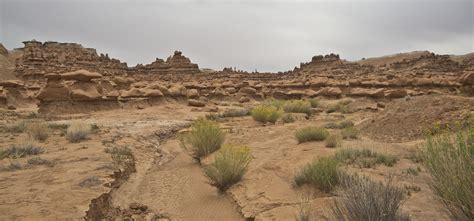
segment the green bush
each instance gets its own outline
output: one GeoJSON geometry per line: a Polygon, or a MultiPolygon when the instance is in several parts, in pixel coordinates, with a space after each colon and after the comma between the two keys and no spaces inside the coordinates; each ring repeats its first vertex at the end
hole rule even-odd
{"type": "Polygon", "coordinates": [[[344,149],[336,150],[335,158],[340,162],[348,164],[356,164],[362,167],[367,168],[373,167],[377,164],[383,164],[387,166],[393,166],[398,160],[398,158],[394,156],[378,153],[369,149],[357,149],[348,148],[344,149]]]}
{"type": "Polygon", "coordinates": [[[354,126],[354,123],[350,120],[344,120],[340,122],[339,123],[339,129],[342,129],[352,127],[354,126]]]}
{"type": "Polygon", "coordinates": [[[342,128],[341,134],[344,140],[345,139],[357,139],[359,135],[359,132],[357,128],[353,127],[347,127],[343,129],[342,128]]]}
{"type": "Polygon", "coordinates": [[[245,173],[250,162],[251,161],[250,148],[243,146],[228,145],[224,145],[216,154],[212,163],[204,168],[204,171],[211,181],[211,185],[215,186],[222,192],[226,191],[229,188],[236,183],[239,182],[245,173]]]}
{"type": "Polygon", "coordinates": [[[402,188],[395,186],[391,178],[385,183],[372,181],[365,177],[361,177],[356,175],[348,175],[344,173],[339,173],[339,178],[340,184],[338,191],[340,196],[336,200],[332,210],[336,220],[349,221],[363,221],[367,220],[388,221],[406,221],[410,220],[408,216],[402,213],[400,207],[402,202],[404,191],[402,188]]]}
{"type": "MultiPolygon", "coordinates": [[[[225,134],[221,129],[218,123],[206,119],[200,118],[192,124],[190,133],[185,136],[183,144],[188,143],[190,144],[194,157],[198,159],[207,155],[219,149],[224,142],[225,134]]],[[[186,145],[183,146],[186,147],[186,145]]]]}
{"type": "Polygon", "coordinates": [[[422,163],[433,178],[432,187],[435,193],[440,197],[456,220],[474,220],[474,141],[474,128],[468,128],[434,136],[428,136],[421,153],[422,163]]]}
{"type": "Polygon", "coordinates": [[[340,136],[333,134],[332,134],[328,136],[325,141],[325,146],[329,148],[332,148],[341,146],[341,144],[342,140],[341,140],[340,136]]]}
{"type": "Polygon", "coordinates": [[[87,137],[91,132],[92,130],[91,125],[80,121],[76,121],[76,122],[71,123],[67,129],[66,134],[66,139],[73,143],[76,143],[83,140],[87,138],[87,137]]]}
{"type": "Polygon", "coordinates": [[[274,123],[279,119],[282,114],[282,112],[277,108],[273,106],[264,105],[260,105],[256,107],[251,111],[251,115],[253,119],[259,122],[265,123],[270,122],[270,123],[274,123]]]}
{"type": "Polygon", "coordinates": [[[319,107],[319,101],[315,99],[309,99],[309,102],[312,108],[316,108],[319,107]]]}
{"type": "Polygon", "coordinates": [[[295,117],[294,119],[293,115],[289,114],[284,114],[281,119],[283,119],[281,120],[285,123],[290,123],[295,122],[295,117]]]}
{"type": "Polygon", "coordinates": [[[311,141],[321,141],[325,140],[329,133],[326,129],[317,127],[310,126],[308,127],[307,127],[297,130],[296,135],[296,137],[299,143],[301,143],[311,141]]]}
{"type": "Polygon", "coordinates": [[[27,128],[27,132],[30,137],[36,140],[41,141],[45,141],[49,136],[49,129],[47,124],[38,122],[34,122],[36,123],[32,123],[28,124],[27,128]]]}
{"type": "Polygon", "coordinates": [[[312,115],[312,112],[311,105],[309,102],[300,100],[295,100],[286,102],[283,108],[285,112],[290,113],[304,113],[308,115],[308,116],[312,115]]]}
{"type": "Polygon", "coordinates": [[[330,192],[337,185],[339,181],[338,174],[338,161],[332,157],[322,157],[324,158],[317,159],[303,167],[297,174],[295,177],[295,183],[299,186],[305,184],[309,184],[317,186],[321,190],[326,192],[330,192]]]}
{"type": "Polygon", "coordinates": [[[329,129],[342,129],[355,126],[354,125],[354,123],[350,120],[342,120],[344,121],[336,122],[330,122],[326,123],[323,127],[329,129]]]}

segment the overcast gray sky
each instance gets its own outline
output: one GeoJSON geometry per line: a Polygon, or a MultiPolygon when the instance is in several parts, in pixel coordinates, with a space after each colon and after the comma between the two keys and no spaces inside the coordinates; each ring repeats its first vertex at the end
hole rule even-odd
{"type": "Polygon", "coordinates": [[[300,62],[309,61],[314,54],[339,53],[343,59],[357,60],[363,57],[370,57],[417,50],[428,50],[441,54],[464,54],[473,52],[474,10],[474,0],[385,0],[279,1],[262,0],[242,1],[194,0],[155,1],[135,0],[124,1],[116,0],[62,0],[0,0],[0,42],[10,49],[22,46],[22,41],[33,39],[44,41],[75,42],[87,47],[96,48],[99,53],[108,53],[112,57],[125,61],[131,66],[140,63],[151,63],[156,57],[165,58],[172,54],[174,50],[180,50],[194,62],[203,67],[218,69],[228,66],[234,66],[245,70],[274,71],[285,71],[299,65],[300,62]]]}

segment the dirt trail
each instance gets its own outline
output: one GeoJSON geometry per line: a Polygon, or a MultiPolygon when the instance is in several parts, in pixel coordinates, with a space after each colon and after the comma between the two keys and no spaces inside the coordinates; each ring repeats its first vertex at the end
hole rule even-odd
{"type": "MultiPolygon", "coordinates": [[[[189,112],[181,109],[170,113],[165,107],[151,110],[142,110],[146,113],[138,113],[139,118],[132,121],[125,119],[119,123],[113,121],[108,123],[115,124],[115,129],[111,132],[117,134],[118,139],[114,141],[116,145],[129,146],[134,155],[136,172],[116,190],[112,194],[113,207],[128,208],[130,204],[136,202],[148,206],[148,209],[156,214],[161,214],[173,220],[244,220],[238,212],[236,206],[227,195],[219,194],[215,188],[209,185],[201,167],[181,148],[176,140],[172,140],[165,143],[162,141],[174,136],[174,132],[189,125],[191,121],[185,120],[178,120],[189,116],[189,112]]],[[[136,113],[130,113],[130,118],[134,118],[136,113]]],[[[121,119],[118,114],[116,119],[121,119]]],[[[103,119],[102,123],[107,124],[103,119]]]]}
{"type": "Polygon", "coordinates": [[[181,150],[177,141],[173,140],[160,147],[161,159],[155,160],[151,157],[143,152],[135,156],[137,159],[137,172],[131,176],[129,180],[120,187],[118,191],[113,194],[113,201],[115,205],[125,208],[132,202],[139,202],[148,206],[151,210],[164,214],[174,220],[242,220],[235,207],[225,195],[218,194],[215,188],[206,183],[207,179],[203,174],[199,165],[186,153],[181,150]]]}

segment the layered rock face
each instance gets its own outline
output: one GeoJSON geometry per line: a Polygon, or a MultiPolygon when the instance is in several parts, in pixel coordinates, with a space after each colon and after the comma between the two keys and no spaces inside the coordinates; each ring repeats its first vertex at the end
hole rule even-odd
{"type": "Polygon", "coordinates": [[[147,75],[186,74],[200,73],[198,65],[193,63],[179,51],[175,51],[174,55],[169,57],[166,61],[158,58],[150,64],[144,65],[138,65],[135,67],[128,67],[126,63],[114,58],[109,58],[108,54],[98,54],[94,48],[84,48],[82,45],[74,43],[61,43],[49,41],[44,43],[34,40],[23,42],[25,46],[21,49],[24,55],[16,61],[15,74],[20,77],[26,80],[35,79],[44,79],[44,75],[51,73],[62,73],[75,71],[83,69],[94,72],[98,72],[105,76],[116,76],[137,75],[137,77],[141,74],[147,75]]]}
{"type": "Polygon", "coordinates": [[[126,72],[128,68],[126,63],[121,62],[117,59],[112,59],[107,55],[102,54],[98,55],[95,49],[89,48],[84,48],[82,45],[74,43],[60,43],[51,41],[43,43],[33,40],[32,41],[24,41],[23,56],[17,60],[15,71],[16,75],[25,79],[34,79],[43,78],[44,75],[50,73],[62,73],[74,71],[82,69],[103,73],[105,75],[111,75],[122,74],[126,72]]]}
{"type": "MultiPolygon", "coordinates": [[[[198,65],[177,51],[165,60],[158,58],[150,64],[129,68],[126,64],[102,54],[98,56],[94,49],[85,48],[78,44],[49,42],[26,41],[22,57],[17,61],[15,72],[25,78],[34,77],[47,80],[43,89],[36,98],[41,101],[40,106],[47,107],[54,103],[69,104],[92,104],[97,105],[102,101],[116,108],[124,104],[144,101],[150,105],[164,99],[194,99],[187,104],[202,107],[201,101],[207,101],[211,99],[221,99],[245,102],[270,98],[289,99],[297,99],[322,96],[335,98],[348,97],[365,97],[375,99],[391,99],[428,94],[447,94],[472,96],[474,92],[474,56],[468,55],[455,57],[435,54],[427,52],[402,54],[352,62],[340,59],[339,55],[333,54],[312,57],[311,61],[303,63],[292,71],[273,73],[246,72],[232,68],[225,68],[221,71],[200,71],[198,65]]],[[[8,96],[5,87],[0,92],[0,101],[8,96]]]]}

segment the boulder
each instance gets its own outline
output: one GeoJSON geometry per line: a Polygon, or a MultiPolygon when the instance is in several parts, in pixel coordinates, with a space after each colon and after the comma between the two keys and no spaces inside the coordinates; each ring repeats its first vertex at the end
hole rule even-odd
{"type": "Polygon", "coordinates": [[[232,94],[233,94],[237,92],[237,89],[233,87],[227,87],[224,89],[227,93],[232,94]]]}
{"type": "Polygon", "coordinates": [[[241,96],[243,97],[240,97],[239,102],[242,103],[248,102],[251,100],[247,97],[245,96],[241,96]]]}
{"type": "Polygon", "coordinates": [[[205,102],[199,100],[193,99],[188,99],[188,104],[189,106],[198,107],[203,107],[205,106],[205,102]]]}
{"type": "Polygon", "coordinates": [[[191,89],[187,91],[187,97],[190,98],[197,98],[199,97],[199,93],[197,89],[191,89]]]}
{"type": "Polygon", "coordinates": [[[89,81],[96,78],[101,78],[102,76],[102,75],[96,72],[90,72],[86,70],[76,70],[78,71],[68,72],[60,75],[65,80],[87,81],[89,81]]]}
{"type": "Polygon", "coordinates": [[[145,93],[144,91],[138,88],[132,88],[129,90],[121,90],[120,93],[120,97],[124,98],[139,97],[144,97],[145,93]]]}
{"type": "Polygon", "coordinates": [[[184,86],[180,85],[173,85],[173,86],[169,88],[169,92],[172,97],[176,97],[187,96],[187,90],[184,86]]]}
{"type": "Polygon", "coordinates": [[[134,79],[129,77],[124,77],[116,76],[112,78],[112,81],[116,83],[116,84],[123,85],[129,85],[135,82],[135,80],[134,79]]]}
{"type": "Polygon", "coordinates": [[[170,95],[170,91],[164,86],[157,83],[154,83],[149,85],[148,84],[147,89],[156,89],[161,91],[163,95],[167,96],[170,95]]]}
{"type": "Polygon", "coordinates": [[[222,88],[215,88],[210,94],[213,96],[218,97],[222,97],[230,95],[226,92],[226,90],[222,88]]]}
{"type": "Polygon", "coordinates": [[[160,90],[156,89],[141,88],[143,89],[139,89],[143,92],[144,95],[142,96],[149,97],[163,97],[164,95],[160,90]]]}

